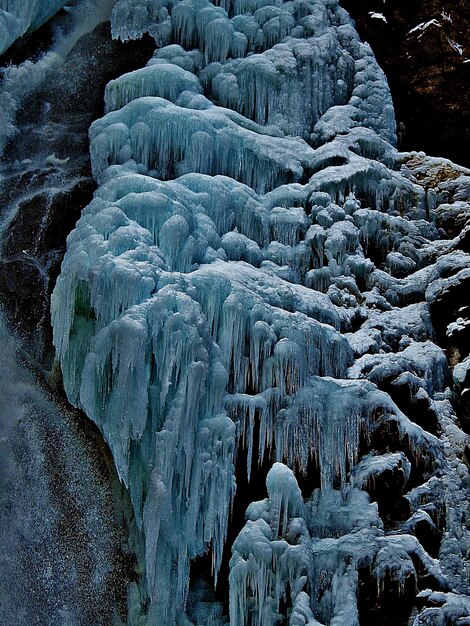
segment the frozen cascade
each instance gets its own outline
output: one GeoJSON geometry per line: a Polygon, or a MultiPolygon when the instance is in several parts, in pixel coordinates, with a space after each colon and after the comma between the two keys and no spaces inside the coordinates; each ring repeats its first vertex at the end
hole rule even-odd
{"type": "MultiPolygon", "coordinates": [[[[333,0],[235,0],[217,4],[204,0],[116,0],[112,17],[113,36],[126,40],[151,34],[157,46],[147,66],[109,82],[105,95],[106,114],[89,128],[93,175],[100,186],[73,231],[52,300],[54,340],[68,398],[97,424],[111,449],[118,474],[130,494],[134,516],[132,534],[142,576],[129,587],[129,625],[266,626],[284,623],[294,626],[354,626],[371,617],[380,624],[388,605],[400,604],[396,624],[408,623],[419,588],[445,595],[444,614],[460,601],[448,590],[469,593],[455,563],[456,543],[468,568],[467,537],[453,513],[468,486],[468,471],[462,460],[467,441],[449,401],[452,364],[438,343],[432,314],[446,290],[465,280],[469,259],[463,232],[445,241],[437,219],[440,204],[468,201],[468,170],[459,169],[454,188],[427,188],[421,170],[435,165],[423,155],[397,153],[394,118],[388,85],[368,46],[360,42],[345,11],[333,0]],[[253,498],[233,546],[226,546],[239,477],[235,469],[245,457],[248,486],[272,464],[266,478],[267,499],[253,498]],[[230,547],[230,616],[209,588],[221,577],[230,547]],[[208,554],[212,571],[198,575],[190,572],[208,554]]],[[[467,371],[462,364],[453,374],[461,388],[467,371]]],[[[449,338],[462,333],[462,324],[447,328],[449,338]]]]}

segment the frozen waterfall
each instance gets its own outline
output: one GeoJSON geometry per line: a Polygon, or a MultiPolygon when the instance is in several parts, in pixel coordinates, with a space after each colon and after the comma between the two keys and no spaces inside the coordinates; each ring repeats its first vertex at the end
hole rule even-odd
{"type": "MultiPolygon", "coordinates": [[[[449,362],[433,331],[433,304],[447,287],[468,272],[470,251],[463,245],[464,231],[446,239],[438,219],[442,204],[468,200],[470,171],[455,167],[452,188],[424,182],[426,171],[440,164],[422,155],[397,153],[393,105],[386,80],[367,44],[361,43],[346,12],[333,0],[226,0],[116,0],[112,15],[112,35],[125,41],[151,35],[157,47],[147,66],[110,81],[104,94],[106,113],[90,127],[91,162],[98,189],[69,237],[66,254],[52,299],[54,341],[69,402],[84,410],[101,430],[132,503],[131,541],[139,562],[139,575],[129,588],[128,625],[167,626],[354,626],[370,620],[388,625],[385,616],[398,602],[395,624],[444,624],[428,620],[430,606],[440,605],[434,619],[465,615],[470,531],[460,524],[469,477],[463,454],[467,443],[451,404],[449,362]],[[249,502],[245,520],[232,538],[242,482],[249,502]],[[229,584],[229,603],[219,588],[229,584]]],[[[468,371],[462,363],[453,375],[464,387],[468,371]]]]}

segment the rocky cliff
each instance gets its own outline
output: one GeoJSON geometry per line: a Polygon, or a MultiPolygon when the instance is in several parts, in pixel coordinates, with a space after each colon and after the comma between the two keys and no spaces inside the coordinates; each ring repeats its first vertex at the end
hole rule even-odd
{"type": "Polygon", "coordinates": [[[382,68],[386,72],[393,97],[397,121],[401,126],[399,137],[399,148],[406,150],[423,150],[429,154],[443,156],[465,165],[470,165],[468,145],[470,140],[470,109],[468,95],[470,80],[470,7],[466,0],[445,1],[419,0],[412,2],[405,0],[344,0],[343,5],[350,13],[362,38],[370,43],[382,68]]]}

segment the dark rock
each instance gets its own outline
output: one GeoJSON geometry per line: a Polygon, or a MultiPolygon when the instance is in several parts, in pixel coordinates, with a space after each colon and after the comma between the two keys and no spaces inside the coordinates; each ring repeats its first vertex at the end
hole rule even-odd
{"type": "Polygon", "coordinates": [[[51,191],[41,191],[27,199],[20,201],[17,213],[10,224],[3,241],[3,250],[0,275],[0,297],[8,316],[14,320],[16,328],[35,360],[51,361],[51,332],[49,318],[49,303],[53,286],[60,270],[60,265],[65,249],[65,241],[68,234],[75,224],[82,210],[91,199],[95,184],[89,177],[78,180],[69,190],[51,191]]]}
{"type": "Polygon", "coordinates": [[[468,166],[470,162],[468,147],[470,136],[470,110],[468,106],[468,87],[470,79],[470,63],[464,63],[470,56],[470,6],[466,0],[418,0],[412,3],[407,0],[396,0],[386,3],[375,0],[343,0],[342,4],[350,13],[363,40],[369,42],[389,81],[399,128],[399,148],[403,150],[423,150],[430,154],[443,156],[468,166]],[[381,12],[388,22],[371,17],[370,12],[381,12]],[[409,32],[419,24],[425,24],[435,19],[427,28],[409,32]]]}
{"type": "Polygon", "coordinates": [[[359,573],[359,591],[358,598],[359,620],[360,625],[377,624],[384,626],[401,626],[407,623],[415,601],[416,593],[416,579],[411,574],[402,585],[396,580],[389,577],[379,583],[368,568],[363,568],[359,573]]]}
{"type": "Polygon", "coordinates": [[[451,366],[468,356],[470,350],[470,325],[468,321],[470,314],[470,277],[464,275],[460,280],[458,276],[453,280],[447,282],[430,303],[430,310],[439,345],[446,348],[451,366]],[[459,319],[463,320],[461,324],[449,331],[447,326],[459,319]]]}

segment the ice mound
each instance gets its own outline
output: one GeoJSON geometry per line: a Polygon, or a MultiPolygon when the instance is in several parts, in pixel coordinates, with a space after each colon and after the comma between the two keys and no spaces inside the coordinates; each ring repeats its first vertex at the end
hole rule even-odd
{"type": "Polygon", "coordinates": [[[288,594],[292,604],[290,624],[360,624],[357,601],[360,570],[367,570],[379,589],[387,584],[396,584],[403,598],[410,588],[415,588],[418,577],[433,577],[438,583],[445,584],[437,562],[428,555],[416,538],[410,535],[386,535],[376,507],[364,492],[348,486],[339,491],[330,489],[315,490],[310,500],[304,503],[293,473],[283,464],[275,463],[267,476],[268,499],[254,503],[247,510],[248,521],[234,543],[230,577],[232,591],[230,609],[231,624],[248,624],[273,625],[277,623],[281,601],[285,602],[288,594]]]}

